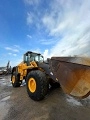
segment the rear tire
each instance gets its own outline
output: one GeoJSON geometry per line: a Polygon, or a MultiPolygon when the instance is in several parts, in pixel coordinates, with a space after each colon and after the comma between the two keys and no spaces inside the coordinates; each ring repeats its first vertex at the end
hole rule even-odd
{"type": "Polygon", "coordinates": [[[21,80],[20,82],[20,77],[18,73],[17,75],[14,71],[11,76],[12,86],[15,87],[20,87],[21,83],[23,82],[21,80]]]}
{"type": "Polygon", "coordinates": [[[26,84],[28,94],[30,98],[36,101],[38,101],[44,99],[44,98],[47,93],[49,87],[47,86],[49,86],[48,81],[46,77],[45,73],[44,73],[39,70],[35,70],[33,71],[32,71],[27,75],[26,84]],[[32,83],[29,82],[33,81],[32,82],[32,83]]]}

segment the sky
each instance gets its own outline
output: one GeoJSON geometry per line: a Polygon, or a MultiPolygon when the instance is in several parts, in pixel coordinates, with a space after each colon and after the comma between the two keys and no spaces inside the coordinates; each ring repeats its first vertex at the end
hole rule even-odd
{"type": "Polygon", "coordinates": [[[46,58],[54,56],[72,56],[76,55],[81,56],[89,56],[90,58],[90,0],[0,0],[0,67],[2,66],[6,66],[7,63],[9,59],[10,61],[11,66],[15,66],[23,60],[23,54],[28,51],[32,51],[40,53],[46,58]]]}

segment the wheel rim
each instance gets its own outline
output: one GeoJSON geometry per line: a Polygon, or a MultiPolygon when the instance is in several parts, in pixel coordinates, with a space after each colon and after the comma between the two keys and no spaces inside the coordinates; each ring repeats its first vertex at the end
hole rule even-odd
{"type": "Polygon", "coordinates": [[[15,76],[13,76],[12,79],[12,83],[15,83],[15,76]]]}
{"type": "Polygon", "coordinates": [[[28,82],[28,87],[29,89],[32,93],[35,92],[36,88],[36,82],[34,78],[30,78],[28,82]]]}

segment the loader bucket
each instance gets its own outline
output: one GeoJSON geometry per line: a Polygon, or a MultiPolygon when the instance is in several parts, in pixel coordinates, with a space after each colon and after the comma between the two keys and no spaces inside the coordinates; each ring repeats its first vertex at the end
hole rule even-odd
{"type": "Polygon", "coordinates": [[[90,58],[76,57],[52,57],[49,62],[51,70],[53,74],[56,78],[60,84],[65,93],[69,94],[73,96],[80,97],[78,98],[83,98],[87,97],[90,93],[90,58]]]}

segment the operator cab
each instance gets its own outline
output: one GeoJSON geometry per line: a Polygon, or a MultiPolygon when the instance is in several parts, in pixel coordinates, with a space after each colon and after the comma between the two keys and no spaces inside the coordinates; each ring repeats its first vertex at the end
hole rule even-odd
{"type": "Polygon", "coordinates": [[[41,54],[32,52],[30,51],[29,51],[25,53],[24,56],[24,63],[27,63],[27,65],[31,64],[29,63],[33,61],[38,62],[43,62],[44,60],[43,56],[41,54]]]}

